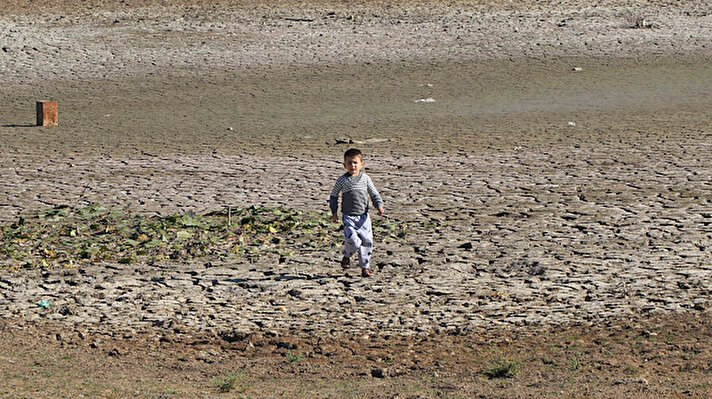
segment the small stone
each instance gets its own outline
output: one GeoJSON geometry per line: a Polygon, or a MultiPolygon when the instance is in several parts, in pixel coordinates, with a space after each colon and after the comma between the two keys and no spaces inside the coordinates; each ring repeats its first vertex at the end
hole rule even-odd
{"type": "Polygon", "coordinates": [[[205,363],[213,363],[216,361],[215,360],[212,355],[209,351],[201,351],[196,355],[196,359],[205,363]]]}
{"type": "Polygon", "coordinates": [[[387,369],[379,368],[375,368],[371,370],[371,376],[374,378],[386,378],[387,376],[387,369]]]}
{"type": "Polygon", "coordinates": [[[298,349],[297,345],[294,344],[289,342],[283,341],[275,341],[277,342],[273,342],[273,343],[277,349],[282,349],[293,350],[298,349]]]}
{"type": "Polygon", "coordinates": [[[230,343],[243,341],[251,336],[251,333],[247,331],[243,331],[233,330],[234,331],[223,332],[219,334],[219,337],[225,341],[230,343]]]}
{"type": "Polygon", "coordinates": [[[613,385],[620,385],[635,384],[639,384],[647,386],[649,384],[647,380],[643,378],[623,378],[625,379],[618,380],[613,383],[613,385]]]}
{"type": "Polygon", "coordinates": [[[64,316],[75,315],[76,315],[76,310],[66,304],[59,309],[58,313],[64,316]]]}

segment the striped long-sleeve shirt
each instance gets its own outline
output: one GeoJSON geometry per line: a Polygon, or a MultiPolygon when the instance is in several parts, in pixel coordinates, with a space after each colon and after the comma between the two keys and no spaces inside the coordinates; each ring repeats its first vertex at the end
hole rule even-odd
{"type": "Polygon", "coordinates": [[[367,213],[369,205],[369,197],[376,208],[383,207],[383,201],[375,186],[369,176],[366,173],[362,172],[355,176],[346,173],[338,178],[331,193],[330,200],[330,206],[332,213],[336,214],[338,209],[338,201],[339,193],[342,192],[342,213],[348,215],[361,215],[367,213]]]}

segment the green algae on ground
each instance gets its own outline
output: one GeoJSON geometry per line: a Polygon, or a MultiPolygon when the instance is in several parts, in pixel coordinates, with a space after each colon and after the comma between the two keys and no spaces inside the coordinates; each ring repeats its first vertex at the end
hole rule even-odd
{"type": "MultiPolygon", "coordinates": [[[[15,222],[0,225],[0,267],[44,267],[61,266],[68,267],[88,263],[115,262],[126,264],[137,262],[154,263],[170,259],[176,261],[210,257],[225,259],[232,257],[256,257],[266,253],[278,254],[282,258],[292,256],[302,251],[331,250],[340,245],[341,237],[334,224],[329,222],[328,214],[281,207],[273,208],[265,207],[229,208],[201,215],[190,211],[177,215],[155,216],[133,213],[129,208],[109,208],[94,204],[77,208],[61,206],[29,213],[15,222]]],[[[396,220],[374,220],[375,237],[382,241],[400,240],[406,236],[406,225],[396,220]]]]}

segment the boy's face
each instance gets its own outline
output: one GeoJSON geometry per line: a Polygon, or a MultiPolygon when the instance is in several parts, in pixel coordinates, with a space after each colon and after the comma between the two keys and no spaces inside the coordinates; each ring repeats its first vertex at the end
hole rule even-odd
{"type": "Polygon", "coordinates": [[[363,168],[364,164],[361,156],[357,155],[352,157],[346,157],[343,165],[347,171],[350,175],[354,176],[358,175],[363,168]]]}

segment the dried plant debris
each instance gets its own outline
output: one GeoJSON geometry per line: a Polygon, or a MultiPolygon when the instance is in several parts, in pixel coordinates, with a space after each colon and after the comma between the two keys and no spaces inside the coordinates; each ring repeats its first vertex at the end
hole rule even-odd
{"type": "Polygon", "coordinates": [[[644,16],[638,16],[632,17],[632,15],[629,19],[629,27],[632,29],[652,29],[658,27],[644,16]]]}
{"type": "MultiPolygon", "coordinates": [[[[329,214],[280,207],[274,208],[261,207],[231,208],[200,215],[190,211],[178,215],[154,216],[134,213],[128,208],[109,208],[94,204],[84,207],[59,206],[30,213],[13,222],[0,225],[0,267],[12,268],[53,267],[72,267],[80,264],[104,262],[126,264],[137,262],[154,263],[168,260],[181,261],[202,258],[258,257],[263,254],[271,253],[286,257],[301,253],[323,250],[332,250],[341,245],[342,237],[335,224],[329,222],[329,214]]],[[[406,237],[406,224],[394,219],[373,220],[376,239],[382,242],[401,240],[406,237]]]]}

